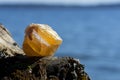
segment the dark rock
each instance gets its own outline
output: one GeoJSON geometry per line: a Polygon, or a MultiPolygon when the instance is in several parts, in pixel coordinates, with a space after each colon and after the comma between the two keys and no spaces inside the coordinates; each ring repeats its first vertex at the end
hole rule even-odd
{"type": "Polygon", "coordinates": [[[80,64],[79,60],[69,57],[61,57],[63,58],[57,57],[49,57],[45,58],[35,57],[29,57],[21,55],[16,55],[16,56],[5,58],[1,58],[0,61],[0,80],[90,80],[89,76],[87,74],[84,70],[84,66],[81,64],[80,64]]]}

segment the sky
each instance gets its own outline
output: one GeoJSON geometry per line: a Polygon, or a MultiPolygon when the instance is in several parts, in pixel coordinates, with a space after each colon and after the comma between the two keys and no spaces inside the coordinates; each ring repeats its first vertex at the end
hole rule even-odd
{"type": "Polygon", "coordinates": [[[104,4],[111,4],[120,3],[120,0],[0,0],[0,4],[10,4],[19,3],[17,4],[21,3],[22,4],[27,4],[25,3],[32,4],[30,3],[35,4],[59,4],[72,5],[70,4],[79,5],[91,5],[104,4]]]}

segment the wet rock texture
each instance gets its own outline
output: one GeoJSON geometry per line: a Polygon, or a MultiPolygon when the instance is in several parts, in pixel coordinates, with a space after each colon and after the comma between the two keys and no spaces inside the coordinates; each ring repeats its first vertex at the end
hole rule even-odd
{"type": "Polygon", "coordinates": [[[76,59],[69,57],[61,57],[63,58],[55,57],[47,57],[43,58],[37,57],[29,57],[21,55],[17,55],[13,57],[3,58],[0,59],[0,80],[90,80],[89,76],[87,74],[84,70],[84,66],[81,64],[80,63],[78,59],[76,59]]]}

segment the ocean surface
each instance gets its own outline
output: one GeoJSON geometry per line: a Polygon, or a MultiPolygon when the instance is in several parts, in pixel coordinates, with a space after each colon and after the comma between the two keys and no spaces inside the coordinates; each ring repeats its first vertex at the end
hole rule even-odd
{"type": "Polygon", "coordinates": [[[47,24],[51,26],[54,30],[56,30],[63,40],[62,44],[58,50],[55,55],[58,56],[71,56],[79,59],[81,63],[85,65],[85,70],[89,75],[91,79],[92,80],[120,80],[120,63],[119,65],[120,59],[120,7],[89,7],[68,7],[62,6],[64,7],[58,6],[16,6],[9,6],[5,5],[7,6],[0,6],[0,23],[2,23],[11,33],[13,37],[22,48],[22,44],[24,36],[24,31],[27,26],[32,23],[36,23],[47,24]]]}

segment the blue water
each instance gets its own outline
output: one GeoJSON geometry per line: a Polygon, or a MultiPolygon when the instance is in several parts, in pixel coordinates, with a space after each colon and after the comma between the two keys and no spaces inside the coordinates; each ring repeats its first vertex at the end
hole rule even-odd
{"type": "Polygon", "coordinates": [[[14,38],[19,44],[21,47],[22,45],[24,33],[24,29],[27,28],[25,27],[31,23],[39,23],[51,25],[53,29],[57,31],[59,35],[63,38],[63,43],[60,47],[56,53],[56,56],[72,56],[76,58],[79,58],[81,63],[85,65],[85,70],[89,75],[92,80],[120,80],[120,63],[119,65],[120,57],[120,7],[111,7],[113,8],[108,7],[90,8],[70,7],[58,7],[42,6],[44,7],[36,6],[31,6],[27,7],[23,6],[3,6],[5,7],[0,7],[0,23],[4,24],[6,27],[11,33],[14,38]]]}

